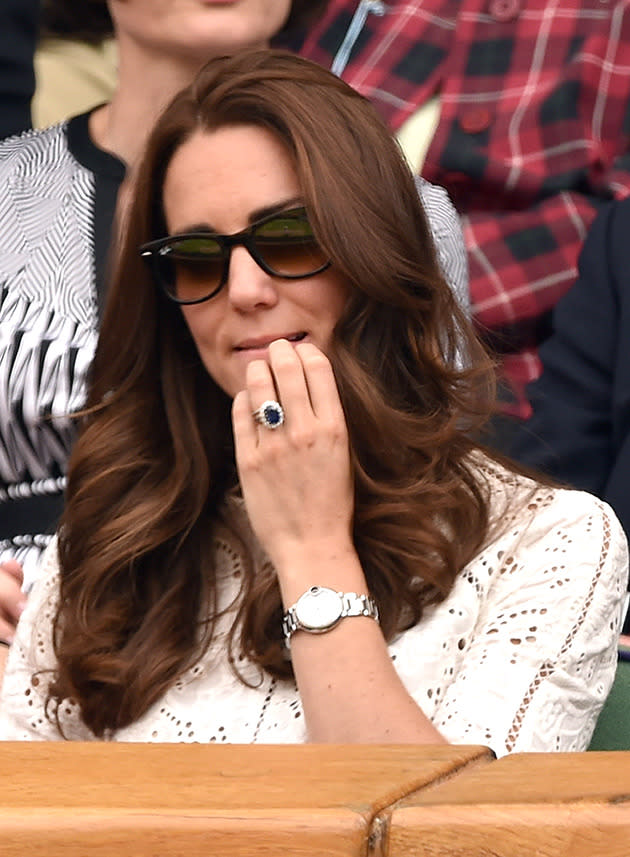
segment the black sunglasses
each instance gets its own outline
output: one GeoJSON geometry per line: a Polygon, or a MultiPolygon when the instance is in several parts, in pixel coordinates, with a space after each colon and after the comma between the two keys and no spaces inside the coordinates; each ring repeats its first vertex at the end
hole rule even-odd
{"type": "Polygon", "coordinates": [[[256,262],[267,274],[287,279],[303,279],[325,271],[331,263],[318,245],[304,206],[266,216],[238,234],[226,235],[207,232],[184,233],[155,240],[140,246],[139,251],[151,266],[155,279],[169,298],[179,304],[195,304],[208,300],[217,294],[225,284],[228,278],[232,246],[243,245],[256,262]]]}

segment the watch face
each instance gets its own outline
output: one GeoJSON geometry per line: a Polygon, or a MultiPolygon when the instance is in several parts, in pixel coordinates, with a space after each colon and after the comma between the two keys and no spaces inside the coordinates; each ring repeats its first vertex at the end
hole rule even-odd
{"type": "Polygon", "coordinates": [[[342,612],[342,600],[334,590],[328,588],[313,586],[298,600],[295,606],[296,619],[301,627],[310,631],[325,631],[330,629],[340,620],[342,612]]]}

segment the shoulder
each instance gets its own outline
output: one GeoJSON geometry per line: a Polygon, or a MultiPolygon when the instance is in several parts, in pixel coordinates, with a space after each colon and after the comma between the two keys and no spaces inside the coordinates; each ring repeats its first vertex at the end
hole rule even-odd
{"type": "Polygon", "coordinates": [[[19,135],[8,138],[0,142],[0,173],[5,181],[12,174],[16,176],[32,175],[34,182],[39,182],[53,171],[57,172],[71,158],[67,144],[67,121],[42,130],[31,130],[19,135]]]}
{"type": "Polygon", "coordinates": [[[414,176],[415,184],[424,209],[428,225],[432,235],[443,274],[454,292],[463,310],[469,315],[470,311],[469,284],[467,253],[460,218],[445,188],[431,183],[420,176],[414,176]]]}
{"type": "MultiPolygon", "coordinates": [[[[626,281],[624,274],[630,256],[630,243],[627,238],[630,231],[630,196],[622,200],[611,202],[599,213],[589,231],[582,252],[583,256],[593,256],[593,263],[600,266],[604,263],[605,268],[609,269],[613,280],[618,280],[625,285],[626,281]]],[[[601,267],[595,269],[601,271],[601,267]]]]}
{"type": "Polygon", "coordinates": [[[487,459],[480,462],[480,469],[488,494],[490,510],[490,539],[482,554],[493,557],[503,571],[495,582],[504,587],[510,577],[521,587],[525,580],[531,592],[538,586],[557,591],[559,597],[588,597],[597,586],[606,600],[617,603],[626,589],[628,574],[628,545],[623,529],[613,509],[606,503],[588,492],[542,484],[487,459]]]}
{"type": "Polygon", "coordinates": [[[479,463],[480,485],[488,503],[489,523],[487,541],[461,574],[474,583],[479,600],[486,603],[511,599],[514,604],[546,600],[549,604],[573,598],[577,608],[597,589],[600,597],[614,608],[622,603],[628,581],[628,543],[623,529],[612,507],[601,499],[585,491],[542,483],[487,458],[479,463]]]}
{"type": "Polygon", "coordinates": [[[435,239],[451,240],[449,248],[464,247],[462,229],[459,216],[451,200],[447,191],[444,187],[430,183],[421,176],[415,176],[414,180],[431,230],[435,239]]]}

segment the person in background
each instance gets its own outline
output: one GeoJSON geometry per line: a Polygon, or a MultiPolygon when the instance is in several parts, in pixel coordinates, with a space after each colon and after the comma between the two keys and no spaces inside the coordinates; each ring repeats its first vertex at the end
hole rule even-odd
{"type": "MultiPolygon", "coordinates": [[[[542,376],[527,389],[534,412],[514,435],[512,453],[516,459],[565,483],[592,492],[612,504],[626,532],[630,536],[630,324],[630,240],[630,198],[605,207],[595,220],[586,239],[579,261],[579,275],[575,284],[557,305],[554,314],[554,333],[541,348],[542,376]]],[[[624,646],[630,646],[630,620],[627,616],[624,631],[624,646]]]]}
{"type": "Polygon", "coordinates": [[[551,331],[551,309],[575,280],[578,252],[599,206],[608,199],[625,197],[630,191],[630,4],[625,0],[459,0],[331,0],[325,14],[301,38],[289,42],[292,48],[334,71],[372,101],[399,137],[416,171],[447,189],[462,218],[469,260],[471,307],[479,331],[502,358],[502,407],[507,417],[489,441],[505,449],[514,423],[508,417],[525,418],[531,413],[524,386],[540,374],[538,347],[551,331]]]}
{"type": "Polygon", "coordinates": [[[31,101],[35,85],[33,66],[33,58],[37,36],[37,21],[39,9],[39,0],[3,0],[0,12],[0,138],[17,134],[31,127],[31,101]]]}
{"type": "Polygon", "coordinates": [[[288,53],[260,50],[211,61],[160,117],[140,160],[69,471],[66,508],[11,648],[0,703],[0,738],[78,740],[486,744],[496,752],[584,750],[613,678],[621,608],[628,572],[627,542],[611,508],[591,495],[537,483],[482,450],[473,438],[493,405],[494,369],[443,276],[415,183],[397,144],[368,101],[324,68],[288,53]],[[463,367],[454,360],[464,341],[469,362],[463,367]]]}
{"type": "Polygon", "coordinates": [[[101,0],[84,0],[71,6],[66,0],[42,0],[39,42],[35,57],[36,87],[32,105],[34,127],[43,128],[110,101],[116,89],[118,60],[112,21],[105,2],[101,0]]]}

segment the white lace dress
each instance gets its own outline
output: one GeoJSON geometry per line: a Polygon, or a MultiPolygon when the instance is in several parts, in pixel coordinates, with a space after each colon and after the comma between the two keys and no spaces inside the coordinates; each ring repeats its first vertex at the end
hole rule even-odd
{"type": "MultiPolygon", "coordinates": [[[[422,621],[390,642],[391,657],[406,687],[423,711],[450,742],[488,745],[499,755],[514,751],[576,751],[586,749],[599,712],[612,683],[616,665],[616,649],[628,572],[627,543],[611,507],[586,493],[540,487],[529,497],[533,484],[491,464],[484,468],[495,514],[502,517],[503,531],[462,571],[447,600],[425,611],[422,621]]],[[[277,680],[247,662],[239,665],[256,686],[248,687],[235,677],[225,657],[223,639],[230,615],[221,622],[220,633],[203,660],[186,672],[140,720],[110,736],[117,741],[273,743],[297,743],[309,740],[295,682],[277,680]]],[[[56,552],[52,544],[45,557],[43,573],[30,598],[11,649],[0,704],[0,738],[11,740],[60,740],[60,735],[45,713],[47,670],[55,667],[50,638],[50,624],[58,589],[56,552]]],[[[227,536],[215,540],[223,604],[229,604],[238,590],[242,562],[234,543],[227,536]]],[[[70,739],[88,740],[94,738],[81,721],[76,707],[70,702],[60,710],[64,733],[70,739]]],[[[234,515],[245,514],[235,506],[234,515]]]]}

